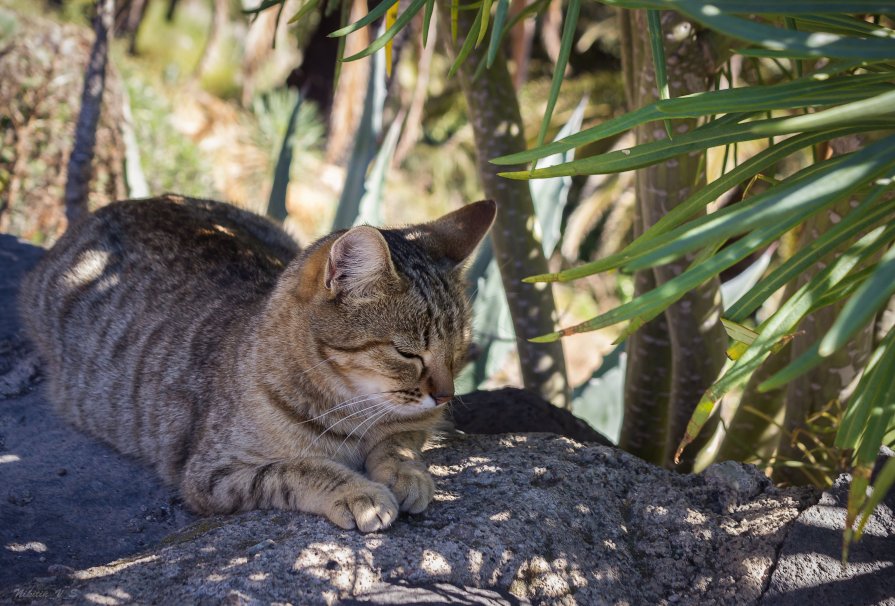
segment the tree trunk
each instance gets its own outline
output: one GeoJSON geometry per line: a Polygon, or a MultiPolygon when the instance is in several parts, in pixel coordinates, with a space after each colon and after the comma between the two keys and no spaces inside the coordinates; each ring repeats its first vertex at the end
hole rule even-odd
{"type": "Polygon", "coordinates": [[[229,0],[213,0],[212,7],[212,20],[207,38],[202,53],[193,73],[193,77],[200,79],[215,64],[218,59],[229,17],[229,0]]]}
{"type": "Polygon", "coordinates": [[[165,18],[168,23],[173,22],[175,15],[176,10],[180,0],[168,0],[168,5],[166,9],[165,18]]]}
{"type": "Polygon", "coordinates": [[[119,0],[117,7],[114,25],[114,37],[121,38],[127,37],[129,40],[128,49],[128,53],[132,55],[136,55],[136,39],[139,28],[145,16],[146,10],[148,6],[148,0],[119,0]]]}
{"type": "MultiPolygon", "coordinates": [[[[525,276],[548,272],[547,263],[534,230],[534,209],[528,182],[503,179],[496,173],[508,170],[519,170],[524,167],[498,167],[490,163],[489,159],[523,150],[526,146],[518,100],[503,53],[499,52],[491,68],[473,82],[475,70],[487,52],[487,45],[483,44],[469,55],[459,69],[460,82],[467,104],[468,117],[473,127],[479,172],[486,195],[498,203],[498,213],[491,235],[494,251],[513,320],[524,385],[558,406],[569,407],[570,397],[561,343],[535,344],[528,342],[528,338],[554,331],[557,318],[551,289],[542,284],[526,284],[521,281],[525,276]]],[[[449,2],[439,2],[441,35],[452,57],[456,55],[465,33],[469,32],[475,11],[461,10],[458,28],[460,36],[456,44],[451,39],[449,2]]]]}
{"type": "MultiPolygon", "coordinates": [[[[628,339],[629,354],[625,388],[625,413],[620,446],[653,463],[670,467],[677,444],[683,436],[687,422],[704,391],[717,377],[725,361],[726,334],[719,321],[720,310],[719,280],[715,278],[691,292],[628,339]]],[[[636,233],[641,233],[706,182],[699,152],[639,170],[636,175],[637,217],[636,233]]],[[[696,36],[697,26],[673,12],[662,12],[663,39],[671,97],[707,90],[713,76],[715,53],[704,38],[696,36]]],[[[645,11],[621,11],[623,63],[628,101],[632,109],[646,105],[659,98],[645,11]]],[[[669,264],[638,273],[635,282],[636,296],[665,283],[685,270],[693,258],[683,258],[669,264]]],[[[637,144],[667,138],[662,123],[651,123],[637,128],[635,132],[637,144]]],[[[686,450],[680,469],[691,469],[696,454],[714,432],[710,423],[704,429],[698,440],[686,450]]],[[[696,120],[674,120],[674,133],[686,132],[696,127],[696,120]]]]}
{"type": "MultiPolygon", "coordinates": [[[[809,467],[776,466],[773,475],[774,481],[796,484],[819,483],[822,475],[811,470],[812,457],[818,464],[835,468],[840,464],[833,444],[841,407],[837,404],[847,399],[849,386],[865,364],[873,346],[874,324],[870,323],[844,347],[827,358],[812,370],[788,383],[785,389],[785,412],[783,422],[783,431],[777,453],[778,462],[799,461],[809,467]],[[814,452],[810,458],[804,454],[803,447],[814,452]],[[822,415],[827,410],[831,416],[822,415]]],[[[791,360],[798,358],[827,332],[844,306],[843,302],[809,314],[800,323],[791,344],[791,360]]],[[[806,222],[800,235],[800,248],[817,239],[851,209],[850,200],[844,200],[825,212],[817,214],[806,222]]],[[[795,287],[799,287],[830,262],[828,257],[815,265],[813,271],[805,272],[796,279],[795,287]]]]}
{"type": "Polygon", "coordinates": [[[74,146],[69,160],[64,198],[67,219],[70,225],[87,213],[87,199],[96,139],[96,131],[100,116],[108,61],[108,40],[114,17],[114,0],[97,0],[96,8],[97,12],[94,22],[95,40],[85,75],[81,106],[76,127],[74,146]]]}

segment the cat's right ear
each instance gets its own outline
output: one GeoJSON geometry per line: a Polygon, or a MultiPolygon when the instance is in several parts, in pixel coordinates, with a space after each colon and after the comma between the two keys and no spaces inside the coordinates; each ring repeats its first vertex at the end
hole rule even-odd
{"type": "Polygon", "coordinates": [[[483,200],[469,204],[434,221],[422,225],[419,229],[425,233],[431,250],[437,256],[445,259],[455,266],[462,266],[474,251],[493,224],[497,211],[497,204],[492,200],[483,200]]]}
{"type": "Polygon", "coordinates": [[[341,293],[362,296],[369,295],[380,285],[387,281],[396,280],[397,276],[388,246],[382,234],[375,228],[368,226],[358,226],[349,230],[338,238],[330,249],[323,279],[324,287],[334,294],[341,293]]]}

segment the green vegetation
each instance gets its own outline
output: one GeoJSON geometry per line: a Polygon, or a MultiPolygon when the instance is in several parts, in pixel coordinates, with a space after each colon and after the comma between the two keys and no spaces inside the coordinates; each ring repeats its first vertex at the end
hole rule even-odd
{"type": "MultiPolygon", "coordinates": [[[[890,461],[869,499],[866,492],[879,447],[892,441],[895,383],[895,332],[889,325],[874,339],[875,320],[895,293],[895,207],[891,191],[895,174],[895,136],[887,133],[895,126],[895,65],[895,34],[888,20],[852,15],[876,10],[877,4],[855,2],[846,8],[821,2],[750,5],[749,11],[762,14],[762,23],[742,17],[739,6],[682,1],[616,2],[620,7],[647,9],[660,100],[566,140],[495,160],[499,165],[530,161],[650,122],[663,120],[669,137],[639,138],[637,146],[555,166],[505,173],[505,177],[526,179],[641,169],[673,159],[677,164],[703,150],[768,137],[767,149],[740,163],[735,158],[732,171],[699,188],[617,254],[574,269],[530,278],[534,282],[566,281],[613,269],[642,271],[684,260],[681,270],[624,305],[592,319],[541,337],[542,341],[627,321],[626,336],[663,314],[673,332],[672,305],[719,274],[797,229],[804,238],[801,249],[781,261],[724,312],[724,325],[732,340],[725,369],[699,399],[674,456],[675,462],[700,432],[726,394],[745,387],[724,441],[739,446],[758,443],[771,424],[780,428],[779,444],[771,457],[777,479],[828,481],[839,452],[847,452],[854,480],[849,502],[844,556],[853,531],[858,538],[873,508],[892,485],[895,462],[890,461]],[[726,46],[751,62],[760,77],[763,57],[791,64],[781,82],[694,93],[674,100],[668,97],[667,48],[654,42],[662,36],[658,9],[670,9],[728,39],[726,46]],[[708,214],[700,212],[726,190],[764,176],[771,184],[763,192],[747,197],[748,186],[738,203],[708,214]],[[790,284],[779,303],[755,326],[744,325],[776,291],[790,284]],[[771,172],[777,162],[794,157],[806,167],[782,178],[771,172]],[[824,415],[836,431],[824,431],[816,421],[824,415]],[[751,397],[777,391],[757,407],[751,397]],[[749,386],[750,379],[769,364],[757,385],[749,386]],[[679,129],[680,120],[701,119],[679,129]],[[814,153],[810,159],[801,156],[806,147],[814,153]],[[774,136],[796,135],[778,143],[774,136]],[[839,373],[839,381],[827,380],[831,373],[839,373]],[[842,400],[842,411],[829,405],[842,400]]],[[[727,59],[725,77],[732,86],[732,59],[727,59]]]]}

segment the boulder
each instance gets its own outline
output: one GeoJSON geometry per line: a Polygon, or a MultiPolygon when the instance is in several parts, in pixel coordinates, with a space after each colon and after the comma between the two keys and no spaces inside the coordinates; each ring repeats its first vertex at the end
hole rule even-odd
{"type": "MultiPolygon", "coordinates": [[[[890,491],[868,522],[861,540],[850,547],[847,566],[841,563],[842,529],[845,523],[851,476],[842,473],[830,489],[824,492],[819,501],[801,514],[788,533],[762,601],[762,606],[800,606],[804,604],[883,604],[895,606],[895,491],[890,491]]],[[[895,456],[892,450],[884,447],[879,459],[879,464],[895,456]]]]}
{"type": "Polygon", "coordinates": [[[413,602],[449,603],[452,594],[470,603],[516,604],[523,600],[558,604],[661,603],[665,602],[751,604],[759,600],[788,528],[804,506],[805,491],[774,489],[755,468],[738,465],[700,475],[681,475],[651,466],[614,448],[584,444],[552,434],[466,436],[444,441],[426,454],[438,488],[435,500],[422,516],[403,516],[386,532],[367,534],[340,530],[321,517],[294,512],[268,511],[202,519],[138,555],[56,577],[55,581],[16,588],[20,596],[55,590],[73,599],[126,602],[193,603],[205,602],[322,604],[345,600],[349,603],[399,603],[399,595],[413,602]],[[737,474],[738,481],[716,480],[737,474]]]}

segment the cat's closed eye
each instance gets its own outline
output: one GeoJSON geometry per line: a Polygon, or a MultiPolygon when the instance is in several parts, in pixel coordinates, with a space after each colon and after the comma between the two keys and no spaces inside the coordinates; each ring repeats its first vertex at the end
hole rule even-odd
{"type": "Polygon", "coordinates": [[[393,345],[394,350],[402,357],[409,360],[415,360],[422,361],[422,357],[403,348],[396,345],[393,345]]]}

